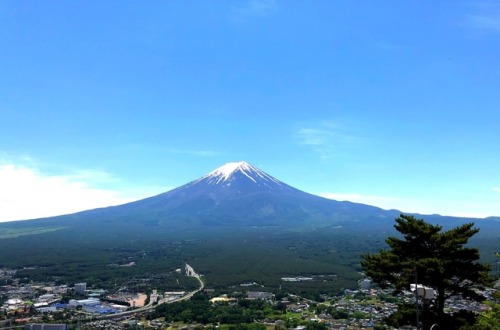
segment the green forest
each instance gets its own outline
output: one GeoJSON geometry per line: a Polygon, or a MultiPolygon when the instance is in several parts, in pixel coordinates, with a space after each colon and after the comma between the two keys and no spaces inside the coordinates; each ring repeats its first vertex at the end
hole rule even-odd
{"type": "MultiPolygon", "coordinates": [[[[377,251],[386,246],[384,240],[390,233],[367,228],[334,227],[291,231],[277,228],[217,228],[204,231],[188,232],[150,231],[125,231],[118,228],[113,232],[90,229],[82,233],[64,228],[38,227],[20,229],[3,225],[0,235],[0,267],[18,269],[17,277],[24,281],[41,281],[70,284],[85,281],[90,286],[112,289],[128,281],[137,291],[146,288],[172,290],[196,287],[197,282],[173,272],[188,262],[199,273],[203,275],[207,287],[223,290],[244,283],[254,283],[259,287],[264,286],[271,290],[281,289],[302,294],[337,293],[346,288],[356,288],[360,275],[360,255],[377,251]],[[312,276],[314,280],[301,282],[283,282],[281,277],[312,276]],[[131,262],[135,264],[131,267],[122,267],[131,262]]],[[[486,236],[471,243],[492,255],[498,241],[498,236],[486,236]]]]}
{"type": "Polygon", "coordinates": [[[282,286],[291,291],[320,291],[329,292],[355,287],[359,278],[359,256],[362,252],[382,247],[382,237],[375,236],[361,238],[338,229],[327,229],[298,232],[252,228],[237,231],[229,229],[192,234],[174,235],[166,233],[105,236],[97,232],[93,235],[80,235],[73,231],[57,230],[40,233],[43,229],[38,228],[30,235],[25,233],[16,237],[5,237],[0,240],[0,266],[18,269],[17,277],[28,280],[67,283],[87,282],[89,286],[111,287],[131,279],[148,279],[148,285],[156,287],[162,283],[172,289],[195,286],[195,282],[178,281],[179,276],[172,274],[173,270],[183,267],[186,262],[192,265],[204,278],[208,287],[221,288],[251,282],[275,289],[282,286]],[[301,276],[328,275],[318,280],[307,282],[283,282],[280,277],[301,276]],[[131,267],[120,267],[130,262],[136,263],[131,267]]]}

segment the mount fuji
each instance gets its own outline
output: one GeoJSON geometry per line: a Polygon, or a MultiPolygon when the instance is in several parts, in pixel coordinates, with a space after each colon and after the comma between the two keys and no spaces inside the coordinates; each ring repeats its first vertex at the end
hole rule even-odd
{"type": "MultiPolygon", "coordinates": [[[[307,193],[286,184],[246,162],[241,161],[228,163],[201,177],[184,185],[159,195],[122,205],[91,210],[62,216],[18,222],[20,224],[54,225],[85,230],[89,228],[99,228],[104,232],[139,230],[146,233],[153,227],[160,231],[167,230],[171,231],[188,230],[193,231],[221,227],[265,227],[296,228],[312,228],[348,226],[357,230],[370,227],[384,230],[392,227],[392,221],[402,212],[395,210],[386,210],[376,207],[352,202],[331,200],[307,193]]],[[[427,221],[439,222],[446,221],[452,225],[470,220],[463,218],[433,216],[423,216],[427,221]]]]}
{"type": "Polygon", "coordinates": [[[142,221],[151,226],[167,226],[171,228],[192,228],[200,226],[271,226],[276,227],[301,226],[330,226],[344,220],[376,220],[382,218],[393,219],[398,212],[385,211],[376,207],[360,204],[330,200],[301,191],[284,183],[246,162],[241,161],[228,163],[198,179],[162,194],[124,205],[83,212],[75,215],[79,218],[83,217],[89,220],[94,217],[110,220],[130,219],[130,221],[142,221]]]}
{"type": "Polygon", "coordinates": [[[399,215],[399,211],[386,211],[376,207],[356,203],[335,201],[304,192],[286,184],[248,163],[241,161],[228,163],[199,178],[172,190],[152,197],[121,205],[90,210],[67,215],[9,223],[14,227],[34,226],[63,226],[67,229],[95,232],[96,228],[101,232],[119,232],[127,233],[131,231],[147,233],[153,228],[158,231],[173,231],[186,230],[193,231],[225,227],[279,227],[283,229],[293,227],[313,227],[338,226],[339,222],[352,221],[369,221],[374,224],[383,219],[391,220],[399,215]]]}

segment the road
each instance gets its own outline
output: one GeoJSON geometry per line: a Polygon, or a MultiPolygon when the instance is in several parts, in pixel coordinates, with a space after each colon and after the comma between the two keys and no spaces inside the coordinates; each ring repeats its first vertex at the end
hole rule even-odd
{"type": "Polygon", "coordinates": [[[201,278],[201,275],[200,275],[194,271],[194,269],[189,265],[187,263],[185,268],[187,276],[193,277],[197,279],[200,285],[200,287],[199,288],[195,290],[190,292],[183,296],[174,300],[169,300],[163,299],[159,301],[158,300],[158,305],[164,303],[169,303],[186,300],[189,299],[195,294],[200,291],[204,289],[204,283],[201,278]]]}
{"type": "MultiPolygon", "coordinates": [[[[191,291],[183,296],[173,300],[162,299],[158,301],[158,305],[165,303],[171,303],[186,300],[191,298],[195,294],[200,291],[204,289],[204,285],[205,286],[200,274],[196,273],[194,269],[190,265],[186,264],[185,268],[187,276],[193,277],[197,279],[200,285],[196,290],[191,291]]],[[[150,302],[146,306],[129,311],[122,312],[113,314],[98,316],[91,318],[94,320],[99,320],[116,318],[135,314],[148,311],[153,309],[157,306],[153,304],[157,299],[150,299],[150,302]]]]}

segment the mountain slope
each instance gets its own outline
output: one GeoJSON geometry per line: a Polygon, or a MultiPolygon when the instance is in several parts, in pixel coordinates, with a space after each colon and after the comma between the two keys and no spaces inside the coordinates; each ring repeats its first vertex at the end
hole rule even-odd
{"type": "MultiPolygon", "coordinates": [[[[146,232],[152,227],[172,230],[201,230],[211,227],[259,227],[268,226],[285,228],[300,227],[312,228],[334,226],[347,226],[359,230],[369,228],[390,229],[394,220],[401,212],[396,210],[385,210],[372,206],[356,203],[334,201],[303,192],[284,183],[246,162],[232,162],[224,165],[202,177],[177,188],[159,195],[123,205],[86,211],[74,214],[22,222],[19,226],[35,225],[45,225],[71,227],[78,227],[82,230],[99,227],[101,231],[121,231],[140,230],[146,232]]],[[[434,216],[422,216],[436,223],[444,219],[451,224],[462,223],[471,219],[434,216]]]]}
{"type": "Polygon", "coordinates": [[[133,217],[146,221],[151,225],[178,227],[215,226],[328,226],[343,220],[355,219],[359,220],[368,219],[393,218],[393,213],[374,207],[355,203],[334,201],[306,193],[290,186],[245,162],[236,162],[226,164],[204,176],[187,184],[162,194],[124,205],[94,211],[80,213],[80,217],[98,213],[102,216],[114,218],[133,217]]]}

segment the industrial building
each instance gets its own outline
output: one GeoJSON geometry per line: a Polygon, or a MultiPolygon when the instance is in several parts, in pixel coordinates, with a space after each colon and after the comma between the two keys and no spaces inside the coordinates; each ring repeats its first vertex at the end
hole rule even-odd
{"type": "Polygon", "coordinates": [[[68,326],[65,324],[29,324],[24,326],[24,330],[68,330],[68,326]]]}

